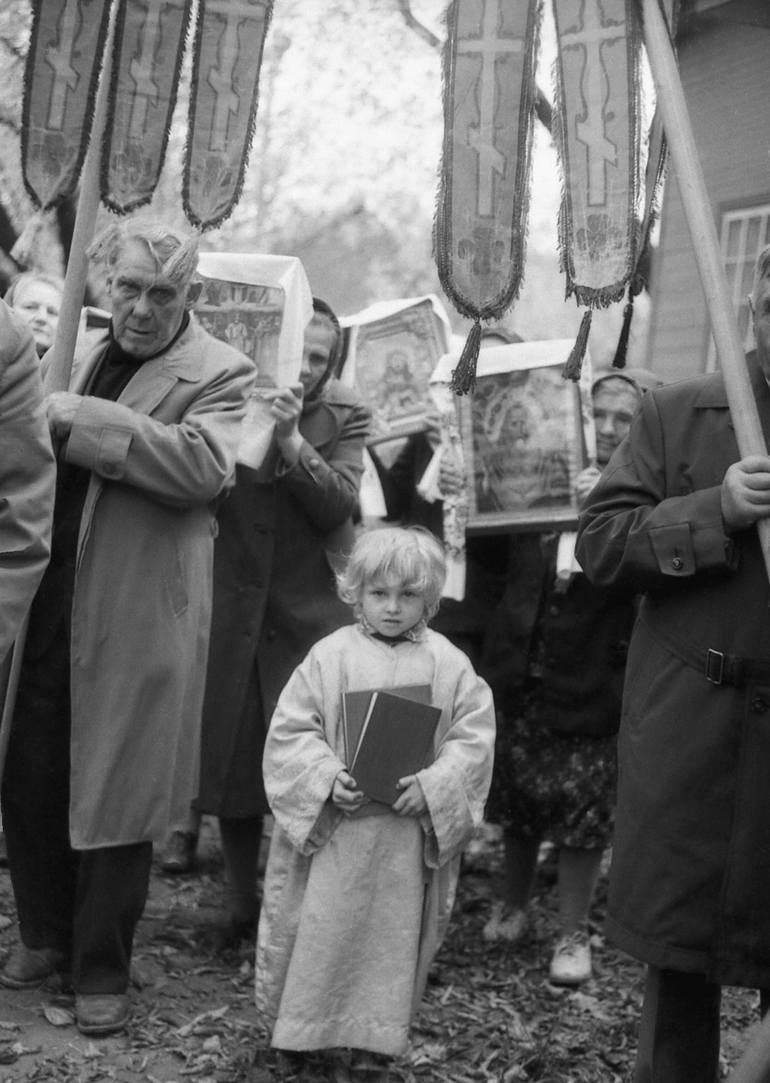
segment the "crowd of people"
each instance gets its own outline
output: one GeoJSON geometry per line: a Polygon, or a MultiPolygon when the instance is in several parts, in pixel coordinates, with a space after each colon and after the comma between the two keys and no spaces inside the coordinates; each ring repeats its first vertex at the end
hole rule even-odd
{"type": "MultiPolygon", "coordinates": [[[[579,531],[502,532],[468,540],[466,599],[441,600],[447,572],[440,502],[428,503],[417,488],[440,439],[432,418],[389,467],[376,460],[386,506],[384,523],[361,524],[358,499],[371,414],[338,378],[344,336],[332,308],[315,298],[295,385],[256,389],[254,366],[237,348],[206,333],[195,319],[197,240],[151,220],[127,219],[109,228],[90,253],[110,297],[110,326],[80,339],[68,390],[44,390],[62,291],[59,280],[33,271],[20,276],[0,306],[0,658],[5,696],[1,807],[20,938],[0,973],[8,990],[36,988],[56,973],[73,993],[78,1030],[94,1037],[121,1032],[130,1020],[129,976],[134,936],[147,896],[154,844],[182,843],[174,868],[189,866],[201,813],[218,817],[229,894],[223,943],[254,937],[257,1009],[271,1030],[276,1077],[384,1082],[405,1050],[432,959],[447,933],[463,851],[485,818],[503,829],[504,870],[481,936],[513,944],[523,935],[540,846],[548,840],[557,853],[559,928],[548,971],[551,983],[575,987],[592,978],[588,915],[603,856],[612,842],[607,934],[648,967],[634,1083],[715,1083],[718,1075],[721,985],[759,988],[761,1013],[770,1005],[770,936],[764,936],[770,868],[763,796],[770,700],[770,594],[756,523],[770,516],[770,456],[740,457],[719,373],[667,386],[645,369],[602,370],[591,384],[597,451],[575,481],[579,531]],[[264,397],[274,424],[272,447],[259,468],[238,460],[248,399],[264,397]],[[274,821],[262,895],[256,887],[264,818],[274,821]],[[426,729],[421,747],[401,716],[426,729]]],[[[770,247],[759,257],[750,302],[757,346],[747,361],[760,416],[770,432],[770,247]]],[[[463,485],[462,465],[443,454],[438,489],[447,500],[463,485]]]]}

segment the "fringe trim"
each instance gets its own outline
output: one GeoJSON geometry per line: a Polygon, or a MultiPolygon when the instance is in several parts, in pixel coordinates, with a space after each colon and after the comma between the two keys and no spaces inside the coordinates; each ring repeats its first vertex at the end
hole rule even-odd
{"type": "Polygon", "coordinates": [[[467,296],[455,285],[453,269],[452,204],[452,126],[451,91],[455,79],[458,11],[462,0],[452,0],[446,11],[447,36],[442,59],[442,97],[444,117],[444,129],[439,179],[433,226],[433,250],[440,284],[445,295],[460,314],[472,320],[499,320],[517,299],[522,285],[528,227],[532,172],[532,153],[537,88],[535,77],[543,12],[543,0],[528,0],[527,40],[528,45],[522,84],[518,131],[514,205],[511,226],[511,255],[509,272],[499,291],[491,299],[480,302],[467,296]]]}
{"type": "Polygon", "coordinates": [[[190,224],[202,232],[220,227],[230,216],[240,200],[244,188],[246,170],[252,147],[255,130],[259,95],[259,80],[265,44],[273,13],[273,0],[265,0],[264,26],[258,54],[251,61],[256,73],[237,180],[225,209],[212,218],[203,219],[193,206],[191,200],[192,144],[192,134],[195,130],[196,116],[197,86],[201,78],[200,63],[201,44],[205,31],[205,0],[199,0],[196,16],[193,45],[193,65],[189,93],[188,121],[187,132],[183,155],[182,203],[185,215],[190,224]]]}
{"type": "Polygon", "coordinates": [[[584,286],[576,282],[571,240],[574,232],[574,225],[568,181],[568,165],[567,140],[565,119],[568,114],[565,87],[561,63],[558,5],[554,4],[554,15],[557,32],[557,52],[552,71],[555,94],[553,117],[553,137],[556,148],[561,197],[558,218],[558,241],[560,270],[566,275],[566,298],[574,294],[577,304],[594,308],[606,307],[622,298],[635,270],[638,260],[639,238],[638,217],[641,205],[640,151],[642,82],[641,77],[641,57],[643,37],[635,0],[625,0],[629,100],[633,124],[629,133],[628,166],[630,180],[626,227],[629,232],[628,259],[622,278],[599,288],[584,286]]]}
{"type": "Polygon", "coordinates": [[[450,389],[457,395],[471,393],[475,389],[477,364],[480,351],[481,335],[481,325],[479,320],[477,319],[470,331],[456,367],[452,371],[450,389]]]}
{"type": "MultiPolygon", "coordinates": [[[[30,41],[23,78],[21,146],[22,179],[26,190],[35,208],[46,210],[56,207],[64,200],[75,193],[87,151],[94,117],[96,94],[103,67],[103,59],[110,18],[111,0],[103,0],[96,49],[96,58],[91,71],[78,152],[71,172],[59,178],[59,183],[47,196],[39,194],[32,185],[27,174],[26,164],[30,154],[29,137],[31,126],[31,101],[33,94],[34,73],[38,62],[37,51],[39,32],[45,0],[34,0],[30,41]]],[[[88,18],[92,20],[97,17],[97,11],[89,11],[88,18]]]]}
{"type": "Polygon", "coordinates": [[[111,78],[108,111],[105,127],[105,137],[102,145],[100,159],[100,181],[101,199],[105,206],[118,215],[125,215],[149,204],[152,200],[165,162],[173,115],[177,98],[192,11],[192,0],[186,0],[180,31],[175,60],[175,73],[169,88],[169,96],[156,174],[152,191],[135,198],[120,202],[109,194],[110,160],[113,140],[116,132],[115,117],[116,105],[119,96],[120,60],[128,7],[131,0],[121,0],[117,13],[113,47],[111,78]]]}
{"type": "Polygon", "coordinates": [[[592,309],[588,309],[583,316],[574,346],[568,358],[562,371],[562,377],[577,382],[580,378],[592,321],[592,309]]]}

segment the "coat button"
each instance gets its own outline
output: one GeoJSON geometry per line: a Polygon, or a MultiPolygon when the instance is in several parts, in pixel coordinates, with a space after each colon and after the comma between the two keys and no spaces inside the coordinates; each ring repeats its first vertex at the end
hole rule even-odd
{"type": "Polygon", "coordinates": [[[768,702],[761,697],[757,696],[752,700],[751,707],[753,712],[761,714],[766,713],[768,709],[768,702]]]}
{"type": "Polygon", "coordinates": [[[672,567],[676,572],[682,569],[684,565],[684,562],[682,558],[678,556],[673,557],[671,563],[672,567]]]}
{"type": "Polygon", "coordinates": [[[317,458],[310,458],[309,461],[309,466],[314,468],[319,466],[321,461],[317,458]]]}
{"type": "Polygon", "coordinates": [[[560,612],[560,608],[557,604],[552,604],[549,609],[549,613],[553,616],[557,616],[560,612]]]}

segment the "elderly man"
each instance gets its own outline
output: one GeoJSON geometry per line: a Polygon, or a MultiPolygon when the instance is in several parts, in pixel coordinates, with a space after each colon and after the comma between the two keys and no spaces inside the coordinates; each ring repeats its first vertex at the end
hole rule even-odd
{"type": "Polygon", "coordinates": [[[0,977],[6,987],[23,988],[39,984],[55,970],[71,974],[78,1027],[85,1034],[105,1034],[124,1028],[129,1013],[127,991],[134,930],[146,900],[154,838],[159,838],[188,802],[197,772],[198,734],[210,621],[215,502],[231,478],[246,399],[253,382],[253,366],[243,355],[206,334],[190,315],[197,250],[195,238],[155,224],[128,221],[112,228],[94,253],[104,259],[113,314],[108,336],[78,363],[73,389],[47,396],[48,423],[60,450],[51,562],[33,603],[2,794],[2,809],[21,938],[0,977]]]}
{"type": "MultiPolygon", "coordinates": [[[[646,592],[630,646],[619,745],[619,788],[607,931],[619,946],[648,964],[636,1073],[637,1083],[712,1083],[718,1075],[720,985],[758,986],[764,1011],[770,988],[770,805],[766,794],[770,761],[770,594],[755,523],[770,516],[770,456],[739,457],[722,378],[717,372],[649,392],[622,446],[589,498],[582,522],[577,555],[590,578],[607,587],[646,592]]],[[[757,348],[747,359],[755,397],[766,435],[770,428],[770,250],[759,257],[750,304],[757,348]]]]}
{"type": "Polygon", "coordinates": [[[49,554],[55,478],[55,465],[45,416],[38,363],[32,338],[25,324],[0,301],[0,496],[0,595],[0,666],[7,662],[10,649],[45,569],[49,554]]]}

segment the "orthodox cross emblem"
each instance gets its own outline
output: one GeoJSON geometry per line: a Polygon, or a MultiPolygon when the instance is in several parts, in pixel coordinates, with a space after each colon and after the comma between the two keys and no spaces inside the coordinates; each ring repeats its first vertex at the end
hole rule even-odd
{"type": "Polygon", "coordinates": [[[49,107],[45,126],[52,130],[61,130],[64,123],[68,92],[74,92],[77,87],[79,76],[78,70],[73,64],[73,53],[82,20],[80,12],[79,0],[68,0],[61,13],[57,26],[58,36],[55,44],[49,44],[46,49],[45,58],[53,73],[50,90],[49,107]]]}
{"type": "Polygon", "coordinates": [[[587,162],[587,204],[604,207],[607,201],[606,165],[617,165],[617,146],[606,134],[607,123],[606,108],[610,94],[610,82],[603,55],[605,46],[618,42],[625,48],[625,22],[604,22],[601,4],[591,0],[583,0],[579,26],[564,30],[561,36],[562,51],[579,50],[582,54],[582,74],[580,80],[583,111],[575,115],[575,132],[577,141],[585,146],[587,162]]]}
{"type": "Polygon", "coordinates": [[[501,0],[483,0],[483,15],[480,37],[464,37],[457,42],[457,55],[480,57],[481,67],[477,90],[478,114],[478,124],[470,126],[468,133],[468,143],[476,152],[478,165],[477,211],[480,216],[491,216],[494,212],[494,175],[505,177],[507,158],[495,145],[496,126],[495,121],[497,107],[496,94],[497,81],[495,68],[500,58],[523,53],[525,43],[523,38],[502,36],[500,31],[501,15],[501,0]]]}

